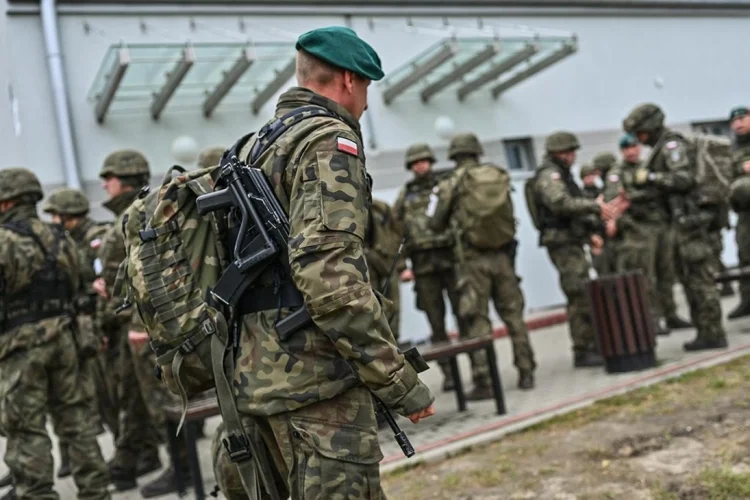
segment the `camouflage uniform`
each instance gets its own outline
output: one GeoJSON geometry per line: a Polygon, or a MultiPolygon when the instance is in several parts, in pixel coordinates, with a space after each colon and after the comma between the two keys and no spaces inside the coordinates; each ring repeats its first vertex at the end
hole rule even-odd
{"type": "MultiPolygon", "coordinates": [[[[118,389],[120,411],[124,413],[121,419],[115,455],[111,465],[112,479],[118,489],[122,490],[134,488],[136,474],[159,468],[158,445],[162,441],[161,430],[155,426],[139,386],[143,369],[138,371],[128,338],[128,330],[142,331],[130,309],[116,313],[117,308],[121,305],[122,299],[114,295],[115,280],[120,263],[126,258],[126,252],[122,232],[122,214],[139,194],[138,188],[147,185],[149,176],[148,164],[140,153],[129,149],[111,153],[104,161],[100,177],[116,176],[123,182],[133,188],[107,201],[103,205],[116,215],[116,220],[104,236],[99,251],[99,258],[102,265],[101,277],[105,280],[110,300],[99,299],[97,315],[100,321],[103,333],[108,337],[112,366],[116,366],[116,382],[118,389]]],[[[150,378],[153,378],[153,368],[150,368],[150,378]]]]}
{"type": "Polygon", "coordinates": [[[644,187],[656,187],[668,204],[671,221],[677,244],[677,269],[686,292],[693,322],[697,329],[697,339],[684,345],[686,350],[727,347],[727,343],[721,320],[721,309],[718,292],[713,277],[716,267],[709,236],[709,229],[716,219],[721,201],[702,198],[695,182],[695,152],[688,141],[681,135],[664,127],[664,114],[658,106],[651,104],[637,106],[624,121],[624,130],[629,133],[647,135],[647,144],[652,147],[652,152],[642,168],[635,172],[635,184],[644,187]]]}
{"type": "MultiPolygon", "coordinates": [[[[615,242],[609,239],[605,240],[605,246],[597,256],[590,252],[591,264],[596,271],[598,276],[602,276],[614,272],[614,256],[611,250],[615,242]]],[[[584,182],[581,190],[584,197],[595,201],[599,196],[603,194],[603,189],[595,184],[586,184],[585,179],[588,176],[598,171],[592,163],[587,163],[582,166],[580,172],[580,178],[584,182]]]]}
{"type": "MultiPolygon", "coordinates": [[[[115,410],[116,393],[107,372],[106,354],[102,352],[101,334],[95,328],[96,293],[91,286],[96,278],[95,266],[96,252],[108,225],[98,223],[87,217],[89,209],[89,202],[85,194],[78,190],[62,188],[50,194],[43,207],[45,212],[59,216],[77,247],[82,263],[80,273],[82,288],[76,299],[77,327],[76,338],[81,369],[81,384],[85,391],[87,400],[91,406],[91,415],[98,413],[116,438],[118,430],[118,417],[115,410]]],[[[64,477],[70,474],[67,445],[61,438],[60,445],[62,463],[58,477],[64,477]]],[[[57,415],[52,414],[53,423],[57,421],[57,415]]]]}
{"type": "MultiPolygon", "coordinates": [[[[599,277],[608,274],[612,274],[616,272],[618,242],[617,238],[613,239],[609,238],[604,235],[604,245],[599,255],[592,255],[592,263],[599,277]]],[[[602,152],[594,156],[591,163],[593,168],[600,172],[600,177],[602,181],[602,187],[597,190],[599,194],[603,194],[607,183],[608,174],[617,163],[617,159],[612,153],[602,152]]],[[[586,193],[585,187],[583,193],[590,197],[590,193],[586,193]]],[[[596,199],[595,195],[592,199],[596,199]]]]}
{"type": "MultiPolygon", "coordinates": [[[[474,338],[492,335],[492,326],[489,316],[489,301],[492,300],[496,310],[507,327],[512,343],[514,355],[514,364],[519,372],[519,387],[530,390],[534,385],[533,372],[536,366],[523,315],[525,303],[520,286],[520,280],[515,271],[516,239],[496,249],[481,249],[473,246],[464,237],[460,243],[460,257],[457,264],[457,272],[459,295],[459,314],[466,323],[468,337],[474,338]]],[[[468,227],[468,221],[463,215],[465,211],[459,209],[465,194],[460,188],[462,178],[467,170],[480,166],[478,159],[484,153],[475,134],[460,134],[453,138],[449,147],[449,158],[456,162],[453,175],[439,185],[439,199],[432,223],[432,229],[436,231],[468,227]]],[[[489,369],[484,351],[471,353],[475,390],[467,396],[471,399],[483,399],[493,396],[489,386],[489,369]]]]}
{"type": "Polygon", "coordinates": [[[59,228],[47,225],[38,218],[35,205],[42,197],[41,185],[33,173],[25,169],[13,168],[0,171],[0,201],[16,200],[16,205],[0,215],[0,275],[0,390],[0,430],[7,439],[5,461],[12,473],[16,496],[22,499],[57,499],[58,495],[53,489],[53,464],[50,439],[45,428],[45,417],[48,412],[57,416],[56,431],[67,444],[79,499],[108,499],[108,474],[96,437],[98,420],[91,412],[81,380],[72,322],[74,294],[80,287],[79,258],[74,242],[59,228]]]}
{"type": "MultiPolygon", "coordinates": [[[[414,290],[417,308],[426,314],[431,330],[431,343],[448,342],[445,320],[446,313],[445,296],[446,294],[459,327],[460,336],[465,337],[467,333],[463,321],[459,315],[459,297],[455,272],[454,237],[451,231],[434,232],[429,224],[430,218],[427,212],[433,190],[437,189],[439,175],[431,171],[422,176],[415,176],[400,192],[394,207],[394,213],[402,225],[405,238],[404,252],[410,263],[411,270],[414,275],[414,290]]],[[[405,164],[408,170],[414,162],[422,160],[435,161],[434,154],[427,144],[415,144],[407,150],[405,164]]],[[[452,390],[453,384],[450,365],[447,361],[441,361],[440,366],[445,375],[444,390],[452,390]]]]}
{"type": "Polygon", "coordinates": [[[223,154],[226,148],[218,147],[213,147],[205,149],[199,153],[198,162],[198,168],[207,168],[219,165],[223,154]]]}
{"type": "Polygon", "coordinates": [[[570,172],[570,167],[555,157],[552,153],[578,149],[578,140],[574,135],[566,132],[556,132],[547,139],[547,155],[537,171],[534,192],[541,219],[540,245],[547,247],[551,261],[559,272],[561,287],[567,298],[567,309],[570,333],[577,367],[601,364],[601,360],[596,353],[593,328],[588,302],[583,285],[589,278],[589,265],[585,257],[584,244],[595,230],[601,230],[598,216],[600,209],[596,201],[584,197],[570,172]]]}
{"type": "MultiPolygon", "coordinates": [[[[272,460],[275,475],[283,479],[282,499],[285,492],[295,499],[328,498],[382,498],[378,464],[383,456],[378,442],[376,419],[371,396],[359,381],[365,384],[390,408],[405,416],[429,407],[434,398],[396,347],[379,295],[370,284],[362,246],[371,196],[358,121],[342,106],[305,88],[294,87],[280,96],[276,118],[304,106],[315,105],[336,113],[342,120],[322,116],[305,119],[287,130],[257,161],[290,219],[289,258],[293,282],[300,292],[315,325],[296,332],[291,338],[282,340],[273,327],[278,313],[286,317],[287,309],[252,312],[242,318],[243,333],[238,351],[235,383],[238,410],[252,419],[272,460]]],[[[274,274],[270,269],[259,278],[259,286],[272,284],[274,274]]],[[[253,137],[239,155],[246,159],[255,141],[253,137]]]]}
{"type": "MultiPolygon", "coordinates": [[[[736,245],[737,243],[739,266],[750,266],[750,211],[744,206],[740,207],[733,201],[734,208],[738,215],[735,229],[736,245]]],[[[745,135],[738,135],[734,146],[733,159],[735,167],[735,185],[739,186],[746,179],[750,179],[750,175],[746,172],[744,167],[750,160],[750,134],[745,135]]],[[[733,319],[750,315],[750,279],[746,279],[740,281],[739,289],[741,301],[737,308],[728,314],[728,318],[733,319]]]]}
{"type": "Polygon", "coordinates": [[[400,296],[398,275],[404,268],[403,258],[399,258],[394,269],[394,261],[397,257],[401,240],[400,227],[390,206],[386,203],[379,200],[373,200],[369,215],[364,250],[371,282],[374,289],[384,294],[392,303],[389,324],[396,340],[399,340],[400,296]],[[387,281],[387,290],[382,290],[387,281]]]}

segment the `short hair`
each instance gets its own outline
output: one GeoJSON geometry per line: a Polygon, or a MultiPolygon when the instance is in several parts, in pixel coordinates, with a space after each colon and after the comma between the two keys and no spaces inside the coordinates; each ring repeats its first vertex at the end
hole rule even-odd
{"type": "Polygon", "coordinates": [[[319,86],[325,86],[331,83],[335,77],[337,73],[341,72],[342,70],[302,50],[298,50],[296,60],[296,79],[301,86],[308,84],[313,84],[319,86]]]}

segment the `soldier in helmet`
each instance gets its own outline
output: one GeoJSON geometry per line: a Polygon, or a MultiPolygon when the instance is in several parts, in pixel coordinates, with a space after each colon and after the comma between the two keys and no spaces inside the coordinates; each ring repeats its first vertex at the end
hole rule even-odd
{"type": "Polygon", "coordinates": [[[369,214],[364,241],[365,245],[364,251],[373,288],[392,302],[392,307],[389,316],[389,322],[395,339],[399,340],[400,303],[399,282],[398,277],[391,276],[391,272],[400,273],[405,269],[404,259],[399,256],[399,249],[402,236],[401,227],[390,206],[381,200],[373,199],[369,214]]]}
{"type": "Polygon", "coordinates": [[[722,200],[713,200],[701,196],[696,181],[695,153],[690,144],[682,135],[664,126],[664,113],[657,105],[648,103],[637,106],[624,120],[623,127],[627,133],[631,133],[643,144],[649,145],[653,151],[646,163],[634,172],[633,184],[641,190],[653,190],[660,195],[658,203],[665,204],[662,211],[667,213],[675,233],[677,269],[686,292],[693,322],[697,329],[697,338],[684,344],[684,349],[690,351],[706,349],[726,348],[728,344],[721,320],[721,309],[718,291],[714,282],[715,263],[709,235],[710,226],[716,219],[722,200]]]}
{"type": "MultiPolygon", "coordinates": [[[[432,168],[437,159],[428,144],[414,144],[407,149],[405,157],[405,167],[412,172],[413,177],[400,192],[394,207],[394,214],[401,223],[404,237],[404,252],[410,263],[410,267],[401,271],[400,278],[404,283],[413,281],[417,308],[425,313],[431,328],[431,342],[443,342],[448,340],[445,323],[446,308],[445,299],[446,294],[457,319],[460,335],[465,336],[465,326],[458,316],[458,295],[454,270],[454,238],[452,232],[448,230],[436,232],[430,228],[430,217],[434,211],[437,198],[438,175],[433,172],[432,168]]],[[[440,366],[445,376],[443,387],[444,392],[453,390],[453,379],[449,362],[443,361],[440,366]]]]}
{"type": "Polygon", "coordinates": [[[589,243],[594,254],[600,252],[603,245],[603,228],[601,222],[602,218],[610,219],[616,216],[615,205],[605,204],[601,195],[593,200],[585,197],[571,175],[570,168],[575,163],[576,153],[580,146],[577,137],[569,132],[560,131],[550,135],[545,142],[546,155],[536,174],[532,190],[533,201],[539,220],[540,244],[546,247],[552,262],[559,272],[561,286],[567,298],[567,308],[570,333],[573,341],[574,367],[598,366],[604,363],[595,346],[593,326],[583,285],[589,277],[589,266],[585,256],[584,244],[589,243]]]}
{"type": "Polygon", "coordinates": [[[601,180],[603,184],[606,184],[606,179],[609,172],[617,163],[617,158],[614,154],[607,152],[602,152],[595,155],[592,160],[592,164],[595,169],[600,173],[601,180]]]}
{"type": "Polygon", "coordinates": [[[102,332],[106,339],[112,366],[117,366],[116,377],[120,396],[119,409],[125,416],[121,419],[115,454],[110,464],[111,480],[119,492],[137,487],[136,477],[160,469],[161,463],[158,453],[158,447],[161,437],[150,416],[138,385],[129,338],[141,334],[143,329],[139,326],[130,309],[116,313],[123,300],[114,296],[114,285],[119,266],[126,256],[121,217],[123,213],[149,183],[150,171],[147,160],[140,152],[133,150],[120,150],[112,153],[105,158],[99,175],[109,198],[103,205],[116,216],[115,222],[103,236],[98,255],[102,266],[100,277],[95,280],[93,286],[100,296],[96,315],[102,332]]]}
{"type": "Polygon", "coordinates": [[[600,179],[601,173],[592,163],[585,163],[580,170],[580,178],[583,184],[582,191],[587,198],[594,199],[598,198],[602,191],[600,185],[598,185],[597,180],[600,179]]]}
{"type": "MultiPolygon", "coordinates": [[[[480,221],[479,211],[472,208],[476,205],[488,206],[489,200],[474,196],[478,191],[468,184],[473,178],[478,181],[476,186],[493,182],[499,169],[508,174],[498,166],[478,161],[484,152],[475,134],[457,134],[449,143],[448,158],[456,163],[452,175],[440,185],[438,202],[432,224],[433,230],[444,230],[452,226],[458,240],[457,278],[460,297],[459,312],[465,323],[469,337],[481,337],[493,334],[489,313],[489,301],[492,300],[496,310],[507,327],[514,354],[514,364],[519,372],[518,387],[527,391],[534,387],[535,358],[523,317],[525,302],[520,286],[520,280],[515,271],[515,260],[518,242],[515,238],[515,221],[509,185],[505,202],[506,217],[492,216],[492,222],[485,227],[480,221]],[[477,231],[484,233],[485,238],[472,233],[477,231]]],[[[471,400],[492,398],[489,380],[490,375],[484,352],[474,352],[472,356],[474,387],[467,397],[471,400]]],[[[498,207],[497,215],[503,209],[498,207]]]]}
{"type": "MultiPolygon", "coordinates": [[[[602,175],[600,170],[595,167],[594,163],[585,163],[580,170],[580,175],[582,182],[582,195],[595,201],[603,192],[603,188],[601,183],[602,175]]],[[[598,276],[602,276],[609,273],[614,272],[614,266],[612,262],[613,256],[612,252],[614,241],[607,237],[604,237],[604,247],[595,253],[591,252],[591,257],[592,265],[596,271],[598,276]]]]}
{"type": "Polygon", "coordinates": [[[213,147],[202,150],[199,154],[198,159],[198,168],[208,168],[213,167],[219,165],[223,154],[226,148],[220,147],[213,147]]]}
{"type": "MultiPolygon", "coordinates": [[[[730,113],[730,124],[735,134],[735,141],[733,147],[733,157],[735,180],[732,185],[730,200],[733,208],[738,215],[735,231],[739,262],[740,266],[750,266],[750,111],[747,107],[741,106],[733,109],[730,113]]],[[[730,320],[750,315],[750,279],[746,278],[740,281],[740,304],[727,315],[730,320]]]]}
{"type": "Polygon", "coordinates": [[[0,433],[7,438],[5,461],[12,475],[15,491],[10,498],[58,498],[53,488],[53,464],[50,439],[45,428],[45,417],[49,412],[56,416],[55,429],[66,444],[80,498],[108,499],[108,472],[97,441],[97,419],[91,417],[86,391],[82,386],[72,320],[76,293],[80,286],[80,260],[75,244],[58,225],[47,225],[38,218],[36,205],[43,197],[40,183],[33,173],[23,168],[7,168],[0,171],[0,312],[0,398],[3,403],[0,418],[0,433]]]}
{"type": "MultiPolygon", "coordinates": [[[[89,200],[81,190],[66,188],[61,188],[50,194],[43,206],[43,210],[51,216],[54,223],[62,225],[76,244],[82,260],[81,272],[82,288],[76,299],[77,327],[76,337],[81,367],[81,385],[84,389],[91,404],[91,415],[98,414],[117,439],[118,416],[115,403],[116,397],[112,379],[106,372],[106,361],[102,353],[102,338],[95,329],[96,293],[92,286],[96,276],[96,265],[97,253],[101,240],[110,225],[103,223],[98,223],[88,217],[89,200]]],[[[68,443],[60,439],[61,462],[58,477],[65,477],[71,474],[68,447],[68,443]]],[[[52,413],[53,422],[58,415],[52,413]]]]}

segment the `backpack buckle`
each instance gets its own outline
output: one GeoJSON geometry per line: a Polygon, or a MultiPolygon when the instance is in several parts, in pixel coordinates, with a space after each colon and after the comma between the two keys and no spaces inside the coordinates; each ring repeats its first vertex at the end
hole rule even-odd
{"type": "Polygon", "coordinates": [[[191,340],[193,339],[187,338],[181,345],[180,343],[179,350],[184,354],[188,354],[192,353],[195,349],[196,348],[196,344],[191,340]]]}
{"type": "Polygon", "coordinates": [[[150,228],[149,229],[141,230],[139,232],[139,236],[142,242],[146,242],[151,241],[157,238],[157,234],[155,230],[156,229],[150,228]]]}
{"type": "Polygon", "coordinates": [[[230,434],[227,438],[223,440],[223,444],[228,453],[231,460],[235,463],[244,461],[253,457],[250,451],[249,439],[247,435],[230,434]]]}

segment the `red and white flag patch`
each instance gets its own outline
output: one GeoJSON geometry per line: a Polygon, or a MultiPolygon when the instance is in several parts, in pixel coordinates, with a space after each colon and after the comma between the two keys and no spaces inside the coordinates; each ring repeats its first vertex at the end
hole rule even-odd
{"type": "Polygon", "coordinates": [[[356,156],[358,156],[358,147],[355,142],[348,139],[341,137],[337,137],[337,150],[356,156]]]}
{"type": "Polygon", "coordinates": [[[97,238],[90,242],[90,247],[93,249],[98,249],[101,245],[102,242],[101,239],[97,238]]]}

